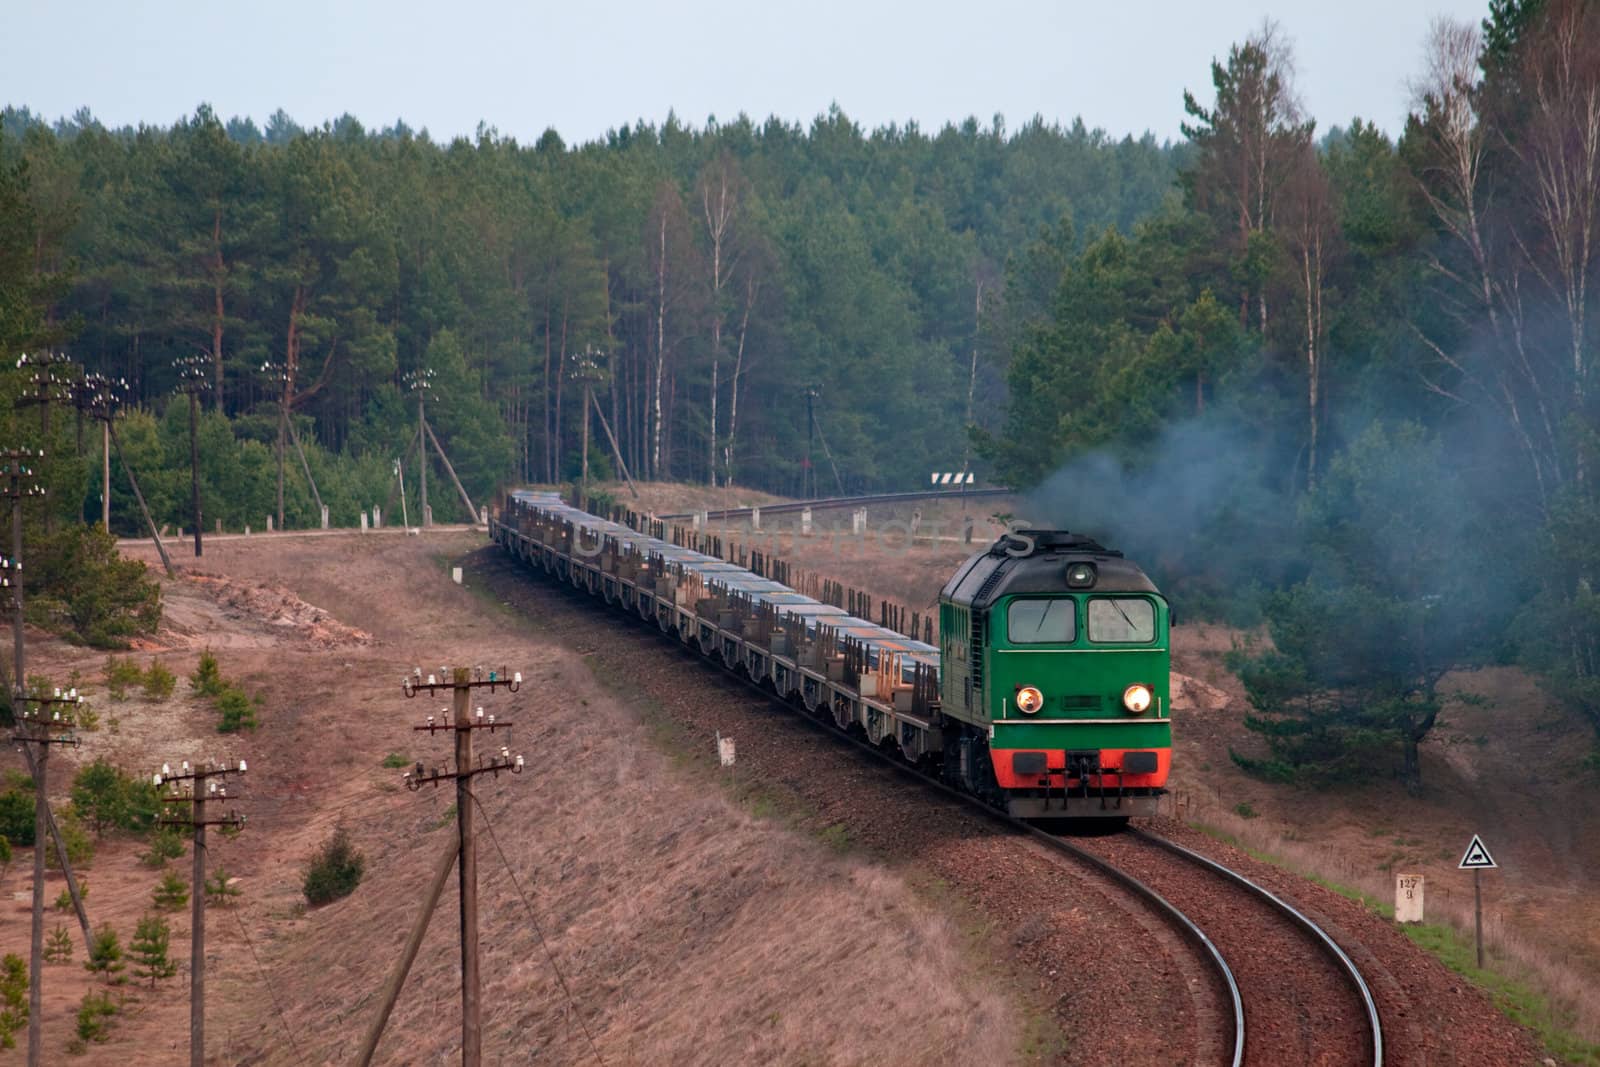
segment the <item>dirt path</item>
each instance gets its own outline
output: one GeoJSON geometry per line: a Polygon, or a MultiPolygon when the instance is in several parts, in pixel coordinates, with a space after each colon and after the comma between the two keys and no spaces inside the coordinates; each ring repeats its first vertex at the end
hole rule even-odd
{"type": "MultiPolygon", "coordinates": [[[[237,791],[251,822],[236,840],[215,843],[212,861],[240,878],[241,904],[211,911],[208,926],[208,1052],[218,1065],[349,1062],[453,820],[447,791],[407,793],[383,756],[443,761],[447,745],[410,729],[436,707],[401,696],[398,676],[412,665],[465,661],[520,668],[528,680],[519,694],[483,697],[517,726],[514,745],[529,756],[530,774],[482,781],[481,802],[495,833],[480,848],[486,1060],[605,1063],[910,1063],[951,1056],[965,1062],[1026,1062],[1021,1043],[1028,1001],[974,957],[971,936],[893,871],[748,814],[660,751],[639,715],[595,679],[586,661],[448,582],[445,561],[483,543],[468,534],[416,538],[325,538],[208,544],[204,576],[167,584],[171,624],[139,659],[160,655],[184,675],[206,644],[218,649],[224,672],[263,696],[260,730],[226,739],[213,732],[214,713],[180,693],[168,704],[99,702],[103,723],[73,759],[105,755],[141,775],[165,760],[248,757],[252,771],[237,791]],[[298,886],[307,856],[342,822],[367,856],[365,880],[352,897],[308,913],[298,886]],[[916,1020],[903,1020],[907,989],[915,992],[916,1020]]],[[[47,971],[46,1062],[180,1062],[186,1054],[187,1008],[183,975],[154,990],[121,987],[127,1000],[110,1041],[73,1060],[65,1055],[77,1002],[92,982],[77,964],[47,971]]],[[[379,1055],[384,1063],[440,1063],[459,1053],[454,888],[447,890],[379,1055]]],[[[139,865],[133,845],[106,840],[89,869],[91,918],[114,923],[126,944],[159,874],[139,865]]],[[[40,642],[33,658],[40,671],[98,677],[103,657],[40,642]]],[[[0,950],[26,952],[27,911],[13,906],[0,930],[0,950]]],[[[173,955],[187,956],[188,913],[173,915],[173,955]]],[[[25,889],[25,855],[9,874],[7,890],[25,889]]]]}

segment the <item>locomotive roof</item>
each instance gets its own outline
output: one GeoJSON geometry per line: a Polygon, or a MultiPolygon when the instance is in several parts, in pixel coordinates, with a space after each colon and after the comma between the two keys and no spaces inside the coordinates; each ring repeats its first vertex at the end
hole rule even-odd
{"type": "Polygon", "coordinates": [[[1101,593],[1159,593],[1158,589],[1138,565],[1087,537],[1066,532],[1026,529],[1003,535],[989,548],[972,556],[956,571],[942,591],[941,597],[983,611],[1001,597],[1017,594],[1080,592],[1101,593]],[[1069,589],[1066,579],[1067,568],[1076,563],[1091,563],[1096,570],[1093,586],[1069,589]]]}

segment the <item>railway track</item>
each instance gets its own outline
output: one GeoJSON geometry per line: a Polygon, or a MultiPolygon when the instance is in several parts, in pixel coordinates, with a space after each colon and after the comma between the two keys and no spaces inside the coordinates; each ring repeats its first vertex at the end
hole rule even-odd
{"type": "MultiPolygon", "coordinates": [[[[1069,841],[999,811],[947,785],[893,754],[834,726],[831,716],[813,716],[742,673],[726,670],[719,656],[702,651],[696,660],[721,668],[717,673],[799,713],[800,718],[865,755],[982,815],[1053,855],[1090,868],[1136,895],[1193,947],[1212,977],[1227,1034],[1221,1036],[1219,1061],[1235,1067],[1248,1063],[1384,1064],[1384,1033],[1375,1001],[1358,968],[1337,942],[1301,911],[1239,873],[1199,853],[1142,830],[1126,830],[1109,837],[1069,841]]],[[[550,573],[548,581],[572,594],[584,594],[579,587],[550,573]]],[[[657,628],[628,611],[617,613],[648,631],[657,628]]]]}
{"type": "MultiPolygon", "coordinates": [[[[1123,829],[1111,837],[1070,841],[999,811],[909,765],[892,754],[836,727],[830,718],[814,717],[795,707],[802,718],[873,759],[974,810],[1050,852],[1088,866],[1138,896],[1196,949],[1217,985],[1229,1029],[1220,1061],[1231,1065],[1303,1063],[1384,1066],[1384,1043],[1381,1019],[1369,987],[1357,967],[1336,941],[1300,910],[1238,872],[1191,849],[1139,829],[1123,829]],[[1184,871],[1167,870],[1142,878],[1115,855],[1129,842],[1172,858],[1184,871]],[[1196,869],[1232,890],[1223,896],[1183,876],[1196,869]],[[1190,914],[1204,907],[1213,918],[1198,921],[1190,914]],[[1243,912],[1236,907],[1240,895],[1250,902],[1243,912]],[[1227,930],[1213,939],[1206,928],[1227,930]],[[1308,949],[1320,966],[1305,958],[1308,949]]],[[[740,683],[774,701],[789,704],[745,676],[734,675],[740,683]]]]}
{"type": "Polygon", "coordinates": [[[710,520],[748,519],[755,509],[766,515],[797,513],[807,510],[823,510],[939,499],[979,499],[1014,495],[1014,490],[1005,487],[963,488],[950,488],[815,499],[749,507],[715,509],[702,512],[688,512],[656,515],[657,519],[668,521],[689,520],[702,513],[710,520]]]}

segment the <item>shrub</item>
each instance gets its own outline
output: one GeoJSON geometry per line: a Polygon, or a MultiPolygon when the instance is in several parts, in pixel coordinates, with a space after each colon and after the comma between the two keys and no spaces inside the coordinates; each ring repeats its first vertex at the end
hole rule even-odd
{"type": "Polygon", "coordinates": [[[74,809],[89,823],[98,837],[110,829],[141,833],[153,828],[160,807],[159,794],[155,786],[142,777],[136,778],[125,773],[103,758],[97,758],[94,762],[82,768],[74,778],[71,794],[74,809]]]}
{"type": "Polygon", "coordinates": [[[115,977],[124,969],[120,940],[114,928],[109,924],[104,924],[95,931],[87,949],[88,957],[84,964],[85,969],[93,973],[102,975],[108,982],[119,980],[115,977]]]}
{"type": "Polygon", "coordinates": [[[189,901],[189,889],[182,879],[173,872],[167,872],[153,892],[153,902],[158,909],[172,911],[180,909],[189,901]]]}
{"type": "Polygon", "coordinates": [[[193,692],[208,697],[217,697],[228,687],[221,675],[219,662],[208,647],[202,652],[195,671],[189,678],[193,692]]]}
{"type": "Polygon", "coordinates": [[[398,769],[407,767],[410,762],[409,758],[404,755],[397,753],[390,753],[384,757],[381,762],[381,766],[386,769],[398,769]]]}
{"type": "Polygon", "coordinates": [[[112,1026],[110,1021],[118,1012],[118,1007],[108,994],[91,991],[84,994],[77,1015],[76,1034],[82,1042],[102,1043],[108,1040],[112,1026]]]}
{"type": "Polygon", "coordinates": [[[98,526],[74,523],[36,538],[31,549],[29,584],[36,591],[27,606],[28,619],[96,648],[125,648],[131,637],[154,632],[161,618],[160,586],[141,562],[124,558],[118,550],[116,538],[98,526]]]}
{"type": "MultiPolygon", "coordinates": [[[[67,855],[68,862],[76,868],[88,864],[94,856],[94,843],[75,807],[69,804],[57,812],[56,825],[67,855]]],[[[52,847],[45,849],[45,865],[51,869],[57,869],[59,865],[56,849],[52,847]]]]}
{"type": "Polygon", "coordinates": [[[105,676],[105,683],[108,695],[115,701],[123,701],[127,699],[129,689],[133,686],[141,684],[142,672],[132,657],[117,657],[113,655],[107,657],[105,676]]]}
{"type": "Polygon", "coordinates": [[[0,833],[9,843],[22,847],[31,847],[34,839],[34,797],[32,783],[25,775],[13,776],[6,789],[0,792],[0,833]]]}
{"type": "Polygon", "coordinates": [[[232,903],[234,899],[242,895],[242,890],[229,884],[233,880],[225,869],[219,865],[214,872],[206,878],[205,891],[208,902],[215,905],[224,906],[232,903]]]}
{"type": "Polygon", "coordinates": [[[168,860],[181,857],[186,849],[181,832],[174,828],[164,828],[151,835],[149,849],[139,857],[144,866],[156,869],[164,868],[168,860]]]}
{"type": "Polygon", "coordinates": [[[217,728],[220,733],[229,733],[254,730],[258,724],[255,712],[256,704],[244,691],[236,687],[230,686],[217,698],[216,706],[221,716],[217,728]]]}
{"type": "Polygon", "coordinates": [[[59,923],[52,933],[44,949],[44,958],[51,963],[63,963],[70,962],[73,951],[73,942],[66,928],[59,923]]]}
{"type": "Polygon", "coordinates": [[[353,845],[345,828],[339,826],[315,854],[305,873],[303,884],[304,895],[309,903],[314,906],[325,904],[349,895],[358,885],[363,875],[365,858],[353,845]]]}
{"type": "Polygon", "coordinates": [[[143,680],[144,695],[150,700],[167,700],[175,690],[176,676],[160,659],[154,659],[144,673],[143,680]]]}
{"type": "Polygon", "coordinates": [[[176,964],[169,958],[170,928],[165,918],[147,914],[139,920],[134,938],[130,944],[130,953],[135,965],[134,973],[137,978],[150,978],[152,986],[161,978],[171,977],[177,970],[176,964]]]}
{"type": "Polygon", "coordinates": [[[28,1024],[29,1016],[29,995],[30,987],[27,963],[19,955],[7,953],[0,963],[0,1048],[15,1048],[14,1034],[28,1024]]]}
{"type": "MultiPolygon", "coordinates": [[[[54,905],[57,911],[66,912],[73,910],[72,898],[70,889],[64,888],[55,900],[54,905]]],[[[77,882],[80,900],[86,900],[89,893],[89,884],[87,878],[79,878],[77,882]]]]}

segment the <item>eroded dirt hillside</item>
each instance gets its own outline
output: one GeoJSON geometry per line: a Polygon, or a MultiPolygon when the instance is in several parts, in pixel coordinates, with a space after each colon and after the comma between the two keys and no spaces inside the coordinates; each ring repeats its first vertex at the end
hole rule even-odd
{"type": "MultiPolygon", "coordinates": [[[[209,1059],[222,1065],[349,1062],[416,911],[429,873],[454,832],[451,792],[407,793],[385,755],[443,763],[450,742],[411,730],[441,703],[402,697],[398,678],[410,665],[472,662],[523,670],[521,693],[482,696],[498,717],[516,720],[513,746],[528,755],[528,774],[482,779],[481,895],[486,1057],[492,1061],[593,1062],[590,1040],[608,1063],[890,1063],[954,1056],[968,1062],[1007,1062],[1018,1056],[1024,1006],[971,961],[968,937],[892,872],[747,815],[663,756],[637,717],[596,684],[581,656],[546,643],[448,580],[444,561],[481,544],[474,536],[387,536],[209,543],[202,573],[167,583],[168,625],[137,659],[159,656],[185,676],[205,646],[217,650],[224,673],[262,696],[261,727],[251,735],[218,736],[213,713],[180,683],[172,702],[95,700],[103,721],[81,749],[56,763],[52,794],[64,801],[72,765],[103,755],[138,774],[183,758],[248,758],[252,771],[236,791],[250,822],[238,839],[213,842],[212,861],[239,879],[240,904],[209,912],[209,1059]],[[367,854],[367,875],[351,898],[308,912],[299,885],[308,855],[340,824],[367,854]],[[904,989],[916,989],[920,1024],[894,1027],[904,989]]],[[[454,884],[442,900],[379,1055],[384,1063],[440,1063],[460,1049],[454,884]]],[[[75,1063],[175,1062],[187,1054],[186,970],[154,989],[120,988],[129,999],[110,1038],[75,1063]]],[[[88,870],[91,920],[115,924],[126,944],[160,874],[136,862],[137,845],[107,837],[88,870]]],[[[79,998],[95,984],[76,963],[48,971],[47,1061],[64,1062],[79,998]]],[[[37,640],[33,670],[61,678],[76,669],[94,691],[105,658],[37,640]]],[[[26,900],[12,902],[0,931],[0,950],[26,953],[26,900]]],[[[188,956],[187,911],[172,915],[174,956],[188,956]]],[[[8,894],[27,889],[25,854],[6,876],[8,894]]],[[[187,877],[188,857],[171,865],[187,877]]]]}

